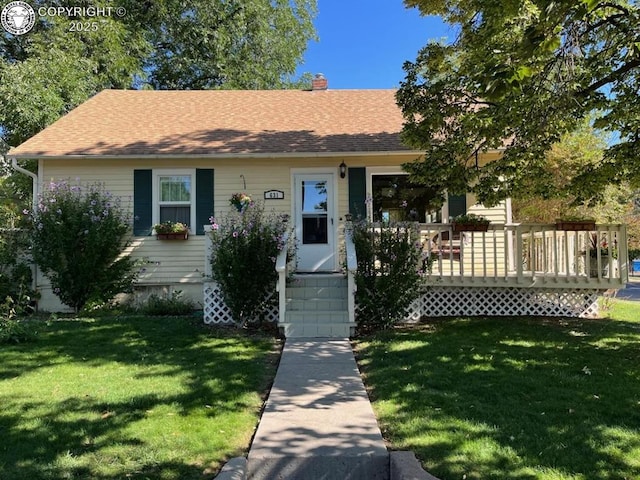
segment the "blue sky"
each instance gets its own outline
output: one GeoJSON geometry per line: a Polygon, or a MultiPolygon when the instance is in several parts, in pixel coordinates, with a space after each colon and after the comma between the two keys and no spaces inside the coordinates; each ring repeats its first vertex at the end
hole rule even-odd
{"type": "Polygon", "coordinates": [[[319,41],[310,43],[299,72],[323,73],[328,80],[330,89],[372,89],[397,87],[404,77],[402,66],[406,60],[414,61],[418,51],[430,39],[454,38],[452,28],[442,23],[438,17],[421,17],[416,9],[407,9],[401,0],[318,0],[318,13],[315,23],[319,41]]]}

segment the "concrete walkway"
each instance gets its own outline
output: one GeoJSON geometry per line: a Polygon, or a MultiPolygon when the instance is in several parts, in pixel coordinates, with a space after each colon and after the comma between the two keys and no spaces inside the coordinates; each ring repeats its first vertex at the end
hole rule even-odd
{"type": "Polygon", "coordinates": [[[355,361],[348,339],[287,339],[277,373],[247,460],[248,478],[254,480],[270,479],[307,480],[335,479],[348,480],[364,479],[371,480],[385,480],[389,478],[389,457],[355,361]]]}

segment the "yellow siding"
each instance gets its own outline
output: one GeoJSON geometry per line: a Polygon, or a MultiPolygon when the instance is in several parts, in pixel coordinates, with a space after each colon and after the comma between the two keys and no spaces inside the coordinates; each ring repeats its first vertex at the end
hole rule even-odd
{"type": "Polygon", "coordinates": [[[506,202],[502,202],[496,206],[489,208],[477,203],[473,195],[467,195],[468,206],[468,212],[488,218],[492,223],[503,224],[507,223],[506,211],[506,202]]]}
{"type": "MultiPolygon", "coordinates": [[[[191,159],[108,159],[40,160],[40,177],[42,182],[66,180],[87,183],[102,182],[107,190],[121,198],[123,205],[133,212],[133,170],[138,169],[178,169],[213,168],[215,172],[214,197],[214,215],[219,217],[230,210],[229,199],[234,192],[246,192],[256,200],[262,200],[265,191],[274,189],[284,191],[284,200],[265,200],[265,209],[292,215],[292,169],[335,168],[338,203],[337,211],[340,245],[343,238],[343,219],[348,210],[348,179],[339,179],[338,166],[343,161],[350,167],[398,166],[414,159],[414,156],[350,156],[329,158],[191,159]]],[[[152,286],[173,285],[193,286],[202,283],[205,269],[205,237],[192,235],[187,241],[159,241],[154,237],[135,237],[128,251],[135,258],[143,262],[140,284],[152,286]]],[[[495,222],[505,223],[504,205],[489,210],[474,204],[470,211],[488,216],[495,222]]],[[[41,287],[46,288],[47,282],[40,277],[38,281],[41,287]]]]}

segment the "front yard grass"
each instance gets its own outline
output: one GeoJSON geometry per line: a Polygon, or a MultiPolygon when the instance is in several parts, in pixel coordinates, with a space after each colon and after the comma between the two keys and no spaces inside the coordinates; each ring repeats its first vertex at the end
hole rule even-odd
{"type": "Polygon", "coordinates": [[[360,365],[383,433],[392,449],[413,450],[429,472],[443,480],[502,479],[572,480],[585,479],[640,479],[640,303],[614,301],[608,319],[599,320],[535,318],[465,318],[434,320],[415,327],[395,329],[362,339],[356,346],[360,365]]]}
{"type": "Polygon", "coordinates": [[[0,347],[0,476],[1,480],[22,479],[211,479],[227,458],[245,454],[258,421],[263,396],[273,377],[279,352],[274,339],[205,328],[199,320],[180,318],[139,318],[113,318],[60,320],[35,324],[39,334],[34,342],[0,347]]]}

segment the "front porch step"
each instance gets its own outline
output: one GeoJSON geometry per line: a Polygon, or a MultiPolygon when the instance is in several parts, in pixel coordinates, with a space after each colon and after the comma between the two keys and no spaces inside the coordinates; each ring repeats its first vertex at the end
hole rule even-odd
{"type": "Polygon", "coordinates": [[[347,338],[353,335],[353,330],[356,324],[344,323],[330,323],[324,324],[302,323],[281,323],[280,326],[285,337],[290,338],[347,338]]]}
{"type": "Polygon", "coordinates": [[[332,310],[310,311],[286,311],[285,316],[287,323],[312,324],[348,323],[348,311],[344,310],[332,310]]]}
{"type": "Polygon", "coordinates": [[[301,299],[289,298],[286,307],[287,312],[307,312],[330,311],[347,311],[347,299],[331,298],[319,298],[301,299]]]}
{"type": "Polygon", "coordinates": [[[349,322],[347,291],[347,279],[342,275],[298,275],[286,288],[286,302],[285,321],[279,324],[286,338],[338,337],[343,338],[351,336],[355,328],[355,324],[349,322]]]}

